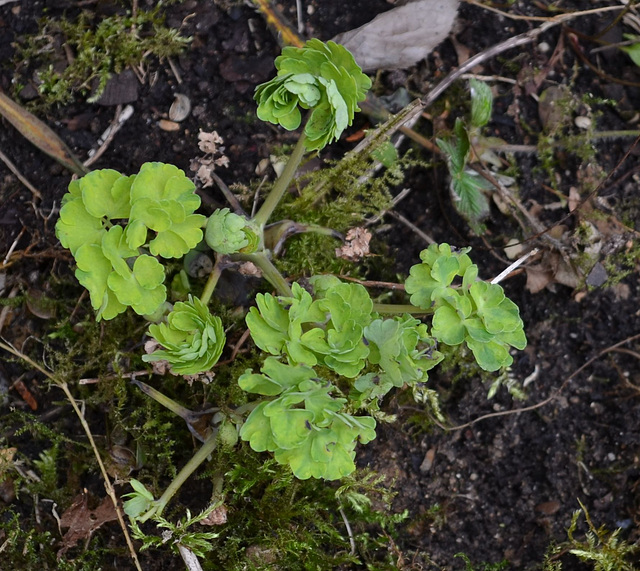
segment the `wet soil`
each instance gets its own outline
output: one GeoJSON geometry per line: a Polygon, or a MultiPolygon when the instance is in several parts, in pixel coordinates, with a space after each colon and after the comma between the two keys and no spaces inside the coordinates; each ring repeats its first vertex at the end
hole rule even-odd
{"type": "MultiPolygon", "coordinates": [[[[359,462],[389,477],[397,492],[392,509],[409,513],[396,540],[398,569],[463,569],[463,563],[453,557],[463,551],[473,562],[508,560],[511,569],[540,569],[548,545],[566,540],[566,530],[581,501],[596,524],[616,529],[630,542],[638,541],[640,458],[640,377],[638,340],[612,347],[640,333],[638,260],[630,260],[626,277],[611,287],[571,288],[551,278],[543,290],[532,294],[523,271],[504,282],[505,292],[519,305],[529,341],[528,349],[515,355],[509,377],[525,385],[526,401],[514,400],[503,386],[492,400],[486,399],[490,380],[462,375],[458,369],[433,374],[431,387],[439,390],[450,429],[423,430],[415,419],[418,406],[397,398],[386,404],[399,422],[380,428],[378,439],[360,451],[359,462]]],[[[168,22],[194,38],[190,49],[170,63],[149,60],[133,106],[134,112],[94,167],[134,172],[146,161],[171,162],[188,172],[197,150],[197,131],[216,131],[223,137],[230,165],[221,175],[228,182],[248,183],[273,146],[294,142],[293,136],[256,120],[253,87],[271,76],[279,45],[256,10],[242,4],[188,0],[169,9],[168,22]],[[176,93],[189,96],[193,113],[173,131],[162,130],[159,121],[166,118],[176,93]]],[[[490,133],[513,145],[534,145],[542,127],[535,96],[550,85],[567,84],[578,99],[594,96],[598,130],[634,129],[632,113],[640,107],[640,72],[620,51],[589,52],[598,43],[590,40],[614,21],[614,13],[605,13],[553,28],[532,43],[484,62],[478,74],[511,78],[512,83],[500,83],[490,133]],[[600,67],[594,71],[583,62],[584,55],[600,67]]],[[[0,149],[43,196],[39,201],[0,163],[0,254],[6,258],[0,271],[2,301],[13,291],[52,292],[71,275],[71,259],[56,241],[52,226],[71,174],[30,144],[0,118],[0,149]]],[[[437,241],[474,248],[473,255],[485,278],[496,275],[507,266],[502,248],[508,239],[522,236],[517,224],[493,205],[485,236],[476,237],[451,205],[446,171],[437,157],[438,168],[413,170],[402,186],[413,190],[396,210],[437,241]]],[[[460,61],[465,48],[471,55],[538,24],[534,21],[508,19],[473,5],[462,5],[453,43],[447,39],[428,60],[411,69],[379,73],[375,87],[381,96],[404,84],[413,95],[424,94],[460,61]]],[[[589,206],[609,223],[607,240],[620,243],[611,252],[633,251],[640,229],[637,150],[631,137],[594,141],[594,158],[607,176],[589,206]]],[[[27,34],[37,33],[36,18],[77,14],[80,2],[13,1],[0,7],[0,88],[9,95],[16,80],[15,45],[27,34]]],[[[520,201],[547,227],[562,221],[566,248],[575,246],[571,233],[584,214],[565,219],[569,210],[547,207],[559,202],[535,153],[515,154],[520,201]]],[[[83,159],[114,118],[115,107],[78,101],[39,115],[83,159]]],[[[393,5],[382,0],[357,0],[347,3],[311,1],[306,4],[305,34],[325,40],[361,24],[393,5]]],[[[38,388],[39,375],[9,360],[0,366],[6,407],[29,408],[12,386],[21,379],[39,400],[37,414],[46,416],[59,399],[38,388]]],[[[396,272],[406,273],[426,245],[417,234],[390,217],[377,236],[397,263],[396,272]]],[[[23,305],[12,310],[11,325],[1,334],[19,348],[30,335],[46,337],[49,320],[23,305]]],[[[552,186],[567,196],[576,187],[584,198],[590,190],[575,155],[561,148],[555,155],[557,170],[552,186]]],[[[430,136],[433,123],[452,127],[452,117],[465,112],[458,99],[446,95],[431,112],[434,121],[416,128],[430,136]]],[[[521,15],[550,16],[525,2],[515,2],[510,11],[521,15]]],[[[561,559],[564,570],[592,569],[566,554],[561,559]]],[[[615,21],[606,38],[612,43],[627,29],[615,21]]],[[[206,209],[224,201],[214,190],[205,199],[206,209]]],[[[279,7],[295,21],[295,2],[287,0],[279,7]]],[[[563,10],[584,9],[582,2],[561,2],[563,10]]],[[[541,238],[529,242],[547,252],[551,247],[541,238]]],[[[427,161],[434,158],[427,150],[415,148],[427,161]]],[[[6,435],[6,446],[16,445],[11,433],[6,435]]]]}

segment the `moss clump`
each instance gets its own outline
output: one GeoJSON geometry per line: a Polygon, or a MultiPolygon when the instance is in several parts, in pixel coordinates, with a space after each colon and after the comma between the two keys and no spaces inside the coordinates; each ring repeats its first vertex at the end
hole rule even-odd
{"type": "Polygon", "coordinates": [[[153,9],[148,11],[140,10],[134,16],[130,13],[117,14],[99,19],[95,13],[84,11],[75,19],[44,18],[39,21],[39,33],[24,39],[16,51],[15,63],[18,77],[25,77],[35,70],[39,81],[38,90],[41,96],[37,103],[45,108],[58,104],[67,104],[79,93],[85,96],[92,92],[90,101],[96,101],[102,94],[109,78],[130,66],[137,66],[151,55],[161,59],[179,54],[188,46],[190,39],[181,35],[179,31],[166,26],[161,3],[153,9]]]}

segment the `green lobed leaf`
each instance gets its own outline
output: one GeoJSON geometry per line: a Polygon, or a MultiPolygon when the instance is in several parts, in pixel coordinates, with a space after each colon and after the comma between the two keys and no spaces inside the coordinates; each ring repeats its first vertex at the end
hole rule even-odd
{"type": "Polygon", "coordinates": [[[147,229],[155,231],[156,235],[149,243],[150,253],[166,258],[178,258],[186,254],[203,239],[202,227],[206,219],[203,215],[193,214],[200,205],[200,198],[195,192],[195,186],[191,180],[187,178],[184,172],[173,165],[161,163],[144,163],[131,186],[130,193],[131,206],[130,221],[126,232],[127,242],[130,248],[138,248],[147,242],[147,229]]]}
{"type": "Polygon", "coordinates": [[[75,274],[79,282],[89,291],[92,307],[97,313],[96,318],[99,322],[101,319],[110,320],[126,310],[126,305],[120,302],[117,298],[114,291],[108,286],[108,279],[113,270],[112,264],[103,253],[102,248],[97,244],[87,244],[77,249],[76,256],[77,267],[75,274]]]}
{"type": "Polygon", "coordinates": [[[136,258],[132,269],[127,271],[124,276],[114,271],[109,276],[107,282],[108,287],[113,291],[121,304],[131,306],[134,311],[140,315],[146,315],[154,313],[164,302],[166,298],[166,287],[162,285],[165,276],[163,267],[157,259],[147,255],[143,255],[136,258]]]}
{"type": "Polygon", "coordinates": [[[301,122],[301,114],[299,108],[312,110],[311,116],[305,127],[305,147],[309,150],[319,150],[339,137],[346,127],[352,124],[355,112],[359,111],[358,102],[364,100],[371,83],[346,48],[332,42],[324,43],[316,39],[311,39],[301,48],[285,47],[275,62],[278,72],[276,77],[268,82],[257,86],[254,97],[258,105],[257,114],[260,119],[282,125],[285,129],[292,130],[298,128],[301,122]]]}

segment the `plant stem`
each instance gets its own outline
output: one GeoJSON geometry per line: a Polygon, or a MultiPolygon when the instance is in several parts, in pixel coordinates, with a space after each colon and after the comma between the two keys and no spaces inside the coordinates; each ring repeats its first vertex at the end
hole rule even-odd
{"type": "Polygon", "coordinates": [[[206,305],[208,304],[222,272],[225,266],[225,257],[217,254],[215,264],[210,274],[200,297],[201,302],[206,305]]]}
{"type": "Polygon", "coordinates": [[[215,449],[218,443],[217,441],[218,429],[213,429],[210,435],[201,447],[177,475],[151,509],[139,518],[139,521],[143,522],[155,515],[160,515],[168,503],[184,483],[191,475],[207,458],[215,449]]]}
{"type": "Polygon", "coordinates": [[[271,191],[260,208],[253,220],[262,228],[264,227],[286,191],[304,155],[305,151],[304,141],[306,137],[303,131],[281,175],[276,181],[271,191]]]}
{"type": "Polygon", "coordinates": [[[246,261],[250,261],[260,268],[264,276],[276,289],[280,295],[292,297],[292,291],[289,285],[282,275],[273,264],[265,252],[257,252],[252,254],[237,254],[233,255],[233,259],[246,261]]]}
{"type": "Polygon", "coordinates": [[[373,309],[374,311],[381,314],[403,314],[405,313],[418,315],[431,313],[431,310],[427,310],[408,304],[395,304],[373,303],[373,309]]]}

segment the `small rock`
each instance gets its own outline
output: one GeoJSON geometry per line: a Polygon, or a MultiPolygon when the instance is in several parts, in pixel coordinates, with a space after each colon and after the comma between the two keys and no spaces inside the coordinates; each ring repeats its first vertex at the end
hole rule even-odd
{"type": "Polygon", "coordinates": [[[588,117],[583,116],[579,116],[575,118],[574,122],[577,127],[584,130],[588,130],[591,127],[592,123],[591,119],[588,117]]]}
{"type": "Polygon", "coordinates": [[[158,123],[158,125],[162,130],[170,132],[174,132],[179,130],[180,129],[180,125],[176,122],[164,119],[161,119],[158,123]]]}
{"type": "Polygon", "coordinates": [[[175,99],[169,111],[169,120],[176,122],[180,122],[187,118],[191,111],[191,101],[186,95],[182,94],[176,94],[175,99]]]}

